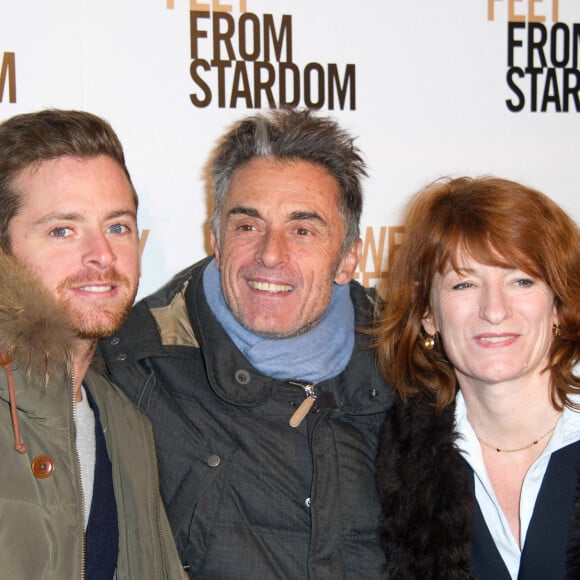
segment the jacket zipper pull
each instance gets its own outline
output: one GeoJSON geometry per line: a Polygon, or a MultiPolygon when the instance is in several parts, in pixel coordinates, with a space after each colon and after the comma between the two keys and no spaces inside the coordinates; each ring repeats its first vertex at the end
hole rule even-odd
{"type": "Polygon", "coordinates": [[[302,387],[306,393],[306,397],[299,406],[290,418],[289,423],[291,427],[295,428],[299,426],[310,411],[316,400],[317,396],[314,392],[314,385],[304,385],[297,383],[290,383],[302,387]]]}

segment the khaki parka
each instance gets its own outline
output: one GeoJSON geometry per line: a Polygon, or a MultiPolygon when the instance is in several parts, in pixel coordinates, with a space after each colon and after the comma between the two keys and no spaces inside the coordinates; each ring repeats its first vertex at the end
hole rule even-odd
{"type": "MultiPolygon", "coordinates": [[[[9,258],[0,254],[0,430],[0,562],[2,578],[16,579],[76,580],[84,578],[84,540],[83,503],[75,430],[73,397],[74,383],[69,364],[71,331],[67,328],[63,314],[32,278],[9,258]],[[9,381],[14,385],[10,393],[9,381]]],[[[134,579],[171,580],[184,577],[158,490],[157,465],[150,425],[123,393],[93,369],[89,370],[83,381],[98,408],[111,463],[119,526],[119,550],[116,580],[134,579]]]]}

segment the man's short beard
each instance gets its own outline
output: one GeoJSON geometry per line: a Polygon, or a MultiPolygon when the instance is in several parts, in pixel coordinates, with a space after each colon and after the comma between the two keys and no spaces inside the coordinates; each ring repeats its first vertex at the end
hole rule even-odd
{"type": "Polygon", "coordinates": [[[79,337],[83,339],[101,339],[114,333],[121,325],[131,309],[137,290],[137,286],[133,287],[129,279],[114,270],[98,277],[92,276],[85,278],[74,277],[68,278],[61,283],[57,289],[58,301],[67,313],[72,327],[79,337]],[[79,308],[72,299],[67,298],[67,289],[106,280],[117,285],[120,294],[115,301],[108,305],[97,301],[92,304],[92,308],[79,308]]]}

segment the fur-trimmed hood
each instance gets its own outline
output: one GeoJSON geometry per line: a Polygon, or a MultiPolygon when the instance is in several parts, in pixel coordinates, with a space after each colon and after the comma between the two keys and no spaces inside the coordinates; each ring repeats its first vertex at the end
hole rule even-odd
{"type": "Polygon", "coordinates": [[[70,365],[72,342],[74,338],[74,332],[69,324],[66,312],[49,294],[41,285],[38,280],[15,261],[12,257],[0,252],[0,351],[4,364],[10,361],[19,367],[30,377],[39,377],[46,385],[53,376],[62,373],[63,365],[70,365]]]}

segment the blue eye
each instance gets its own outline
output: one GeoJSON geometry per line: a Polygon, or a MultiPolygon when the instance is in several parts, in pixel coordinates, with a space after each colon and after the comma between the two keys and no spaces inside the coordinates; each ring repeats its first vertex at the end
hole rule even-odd
{"type": "Polygon", "coordinates": [[[109,227],[109,231],[114,234],[118,234],[125,233],[129,231],[129,229],[127,226],[120,224],[115,224],[109,227]]]}
{"type": "Polygon", "coordinates": [[[54,229],[50,231],[50,235],[53,237],[66,237],[71,234],[72,230],[69,228],[64,227],[60,227],[54,229]]]}

